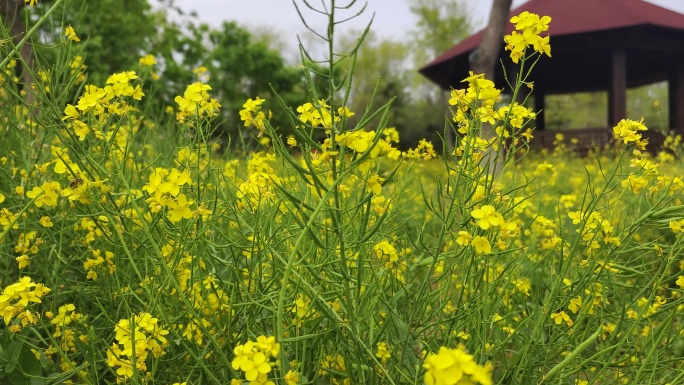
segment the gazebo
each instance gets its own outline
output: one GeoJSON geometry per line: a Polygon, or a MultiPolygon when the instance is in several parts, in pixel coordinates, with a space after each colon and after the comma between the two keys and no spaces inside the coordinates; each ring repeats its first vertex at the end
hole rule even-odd
{"type": "MultiPolygon", "coordinates": [[[[684,15],[641,0],[530,0],[510,12],[511,17],[525,11],[552,16],[549,32],[551,38],[552,58],[543,57],[534,69],[531,78],[534,82],[534,109],[541,112],[537,118],[534,146],[550,146],[559,131],[569,138],[578,138],[580,148],[606,144],[612,137],[609,127],[545,131],[544,108],[544,95],[600,91],[608,91],[608,126],[612,127],[627,115],[627,89],[667,80],[669,96],[669,128],[676,131],[684,129],[684,15]]],[[[479,45],[483,35],[482,30],[466,39],[421,69],[422,74],[446,90],[462,87],[461,80],[468,76],[469,56],[479,45]]],[[[497,87],[505,89],[504,66],[511,74],[516,68],[502,46],[501,56],[503,65],[498,65],[494,78],[497,87]]],[[[648,138],[657,142],[663,140],[652,135],[648,138]]],[[[514,27],[508,23],[506,34],[510,33],[514,27]]]]}

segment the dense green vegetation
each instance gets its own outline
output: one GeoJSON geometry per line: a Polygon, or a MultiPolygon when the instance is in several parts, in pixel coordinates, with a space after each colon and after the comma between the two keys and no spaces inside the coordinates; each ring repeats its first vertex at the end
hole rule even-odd
{"type": "MultiPolygon", "coordinates": [[[[330,34],[322,34],[322,43],[338,55],[316,63],[306,55],[299,66],[290,66],[262,40],[231,22],[217,30],[201,25],[179,25],[141,3],[138,14],[118,15],[121,25],[140,23],[138,46],[125,58],[89,65],[89,57],[107,58],[106,40],[124,32],[106,27],[112,3],[54,1],[29,8],[34,37],[31,43],[38,58],[29,84],[17,72],[23,63],[7,34],[1,35],[4,71],[0,100],[0,381],[14,385],[80,384],[251,385],[342,384],[513,385],[542,384],[678,384],[684,382],[684,218],[681,137],[670,137],[658,155],[644,151],[650,131],[642,121],[622,120],[613,130],[614,144],[579,158],[559,135],[554,151],[529,152],[536,112],[525,106],[507,102],[493,82],[476,73],[464,80],[464,87],[443,96],[413,78],[412,87],[449,106],[445,129],[454,139],[454,150],[438,153],[429,139],[406,144],[399,123],[421,108],[393,71],[374,88],[364,83],[384,66],[398,66],[399,59],[384,55],[373,60],[362,39],[355,44],[335,34],[334,22],[346,17],[328,12],[330,34]],[[482,133],[485,122],[496,128],[491,138],[482,133]],[[155,19],[155,33],[141,25],[155,19]],[[226,132],[236,146],[224,146],[226,132]]],[[[523,14],[510,20],[519,32],[505,37],[511,55],[519,60],[522,77],[534,60],[547,60],[553,21],[543,15],[523,14]]],[[[394,52],[399,47],[367,35],[368,47],[394,52]]],[[[444,13],[416,10],[431,20],[444,13]]],[[[525,87],[519,77],[513,92],[525,87]]]]}

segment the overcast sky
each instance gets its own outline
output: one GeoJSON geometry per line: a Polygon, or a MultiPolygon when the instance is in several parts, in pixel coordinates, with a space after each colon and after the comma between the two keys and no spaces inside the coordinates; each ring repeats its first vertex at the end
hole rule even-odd
{"type": "MultiPolygon", "coordinates": [[[[225,20],[235,20],[243,25],[252,26],[256,25],[267,26],[280,30],[288,38],[302,32],[303,28],[291,0],[177,0],[177,4],[185,10],[197,12],[199,19],[212,25],[218,25],[225,20]]],[[[371,15],[375,11],[375,18],[373,24],[373,30],[380,35],[388,37],[395,36],[399,39],[413,26],[414,20],[409,9],[410,0],[366,0],[368,7],[361,18],[352,21],[348,24],[356,28],[362,28],[370,19],[371,15]]],[[[464,0],[472,20],[479,30],[486,22],[492,0],[464,0]]],[[[649,2],[684,13],[684,0],[648,0],[649,2]]],[[[319,5],[321,0],[310,0],[310,4],[319,5]]],[[[524,0],[514,0],[514,7],[524,2],[524,0]]],[[[360,0],[355,10],[359,10],[364,1],[360,0]]],[[[324,22],[315,23],[317,27],[324,27],[324,22]]],[[[548,0],[552,1],[573,1],[571,0],[548,0]]],[[[298,4],[302,4],[302,0],[296,0],[298,4]]]]}

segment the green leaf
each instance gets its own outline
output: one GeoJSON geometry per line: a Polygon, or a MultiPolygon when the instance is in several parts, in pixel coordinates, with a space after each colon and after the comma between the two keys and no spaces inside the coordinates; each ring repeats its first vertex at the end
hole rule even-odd
{"type": "Polygon", "coordinates": [[[42,376],[42,369],[39,360],[35,356],[28,346],[24,345],[24,347],[21,351],[18,358],[20,368],[25,375],[32,376],[42,376]]]}
{"type": "Polygon", "coordinates": [[[43,352],[41,352],[39,360],[41,366],[43,370],[47,371],[50,367],[52,365],[43,352]]]}
{"type": "Polygon", "coordinates": [[[8,359],[3,371],[0,372],[3,376],[6,375],[8,381],[13,385],[46,385],[46,380],[41,378],[42,372],[42,368],[40,360],[35,357],[29,346],[24,344],[20,339],[12,342],[4,354],[8,359]]]}
{"type": "Polygon", "coordinates": [[[21,340],[15,340],[10,344],[5,352],[5,356],[7,364],[5,366],[5,370],[7,374],[14,372],[15,369],[19,362],[19,358],[23,343],[21,340]]]}
{"type": "Polygon", "coordinates": [[[409,331],[408,324],[397,314],[393,311],[394,312],[390,312],[391,325],[392,326],[388,328],[388,332],[393,341],[406,341],[409,336],[409,331]]]}
{"type": "Polygon", "coordinates": [[[12,372],[8,372],[7,374],[7,378],[12,385],[30,385],[29,379],[22,373],[18,370],[13,370],[12,372]]]}

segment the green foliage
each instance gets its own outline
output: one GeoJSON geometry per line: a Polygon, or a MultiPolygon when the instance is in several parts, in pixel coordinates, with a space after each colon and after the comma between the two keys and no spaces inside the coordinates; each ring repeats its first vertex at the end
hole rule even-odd
{"type": "MultiPolygon", "coordinates": [[[[355,111],[363,110],[370,102],[372,98],[377,105],[381,105],[394,98],[393,107],[388,117],[388,125],[396,128],[402,138],[402,147],[407,148],[416,145],[420,139],[427,138],[440,144],[438,135],[444,132],[444,117],[447,113],[445,93],[418,73],[416,69],[448,49],[466,36],[470,27],[462,1],[410,0],[409,4],[412,12],[417,21],[413,29],[408,30],[408,41],[380,37],[371,31],[366,37],[364,45],[359,48],[353,82],[351,86],[350,107],[355,111]]],[[[348,49],[354,46],[359,31],[352,31],[341,43],[342,49],[348,49]]],[[[347,62],[345,70],[349,70],[350,63],[347,62]]]]}
{"type": "MultiPolygon", "coordinates": [[[[44,36],[48,37],[48,42],[54,44],[59,41],[49,41],[60,33],[66,25],[73,25],[78,27],[77,33],[84,43],[79,48],[86,58],[86,62],[89,68],[89,82],[100,84],[104,82],[111,73],[118,72],[126,68],[132,68],[137,62],[142,53],[149,52],[152,47],[152,40],[157,34],[156,25],[152,12],[152,8],[147,0],[100,0],[96,1],[80,0],[70,0],[63,2],[63,6],[57,9],[50,23],[46,23],[41,31],[44,36]]],[[[46,8],[52,5],[48,2],[37,8],[32,13],[34,19],[39,18],[46,8]]],[[[39,50],[38,54],[50,60],[50,48],[39,50]]]]}
{"type": "MultiPolygon", "coordinates": [[[[607,126],[608,115],[608,92],[594,92],[592,93],[584,93],[553,95],[546,96],[546,127],[551,129],[586,128],[603,127],[607,126]]],[[[643,119],[648,126],[662,132],[668,127],[668,109],[667,82],[662,82],[627,90],[627,115],[633,119],[643,119]]]]}
{"type": "MultiPolygon", "coordinates": [[[[228,111],[234,121],[245,100],[250,97],[259,96],[273,100],[274,96],[272,89],[276,90],[289,103],[303,103],[307,96],[303,88],[304,82],[302,69],[286,66],[279,52],[273,51],[264,42],[252,41],[249,32],[233,23],[223,23],[221,30],[211,31],[208,35],[208,40],[212,48],[208,54],[205,63],[209,63],[209,83],[228,111]]],[[[281,127],[286,127],[286,121],[277,120],[273,123],[281,127]]],[[[238,127],[229,127],[232,133],[238,132],[238,127]]]]}
{"type": "Polygon", "coordinates": [[[408,0],[411,11],[417,19],[416,26],[411,33],[411,40],[414,49],[419,50],[415,55],[416,61],[423,64],[435,58],[452,47],[467,36],[472,31],[471,22],[467,17],[467,12],[465,8],[465,3],[461,0],[408,0]]]}
{"type": "MultiPolygon", "coordinates": [[[[395,127],[407,144],[416,143],[421,137],[414,140],[413,135],[426,135],[425,127],[412,125],[416,122],[410,117],[417,112],[408,87],[409,78],[411,74],[410,64],[407,60],[410,56],[410,49],[406,44],[399,41],[379,38],[375,33],[369,32],[366,36],[364,43],[358,50],[354,68],[353,79],[351,85],[349,107],[352,111],[364,111],[372,102],[375,106],[382,105],[394,99],[392,111],[388,114],[388,125],[395,127]]],[[[357,32],[352,31],[349,36],[340,43],[341,50],[350,51],[358,43],[356,38],[357,32]]],[[[344,71],[348,73],[352,68],[352,61],[346,61],[341,64],[344,71]]],[[[351,122],[359,120],[352,117],[351,122]]]]}
{"type": "MultiPolygon", "coordinates": [[[[241,126],[237,113],[248,97],[257,95],[273,99],[272,89],[276,89],[284,100],[292,104],[300,104],[312,97],[304,87],[304,74],[301,69],[286,64],[280,52],[273,50],[265,38],[254,39],[249,31],[234,22],[223,23],[218,29],[190,18],[173,18],[169,15],[177,9],[172,4],[155,12],[147,0],[104,1],[69,0],[56,10],[55,15],[43,28],[42,34],[51,38],[60,35],[64,25],[74,25],[83,43],[77,47],[79,53],[85,57],[84,62],[88,69],[87,83],[102,84],[113,73],[139,67],[138,60],[147,53],[157,56],[160,65],[154,69],[156,80],[149,79],[146,84],[156,98],[156,108],[148,108],[150,112],[174,105],[173,98],[182,93],[188,83],[206,79],[224,106],[219,132],[229,135],[234,143],[250,140],[249,136],[240,136],[241,126]]],[[[46,46],[38,50],[41,68],[52,68],[61,59],[54,56],[55,51],[46,46]]],[[[38,18],[50,4],[45,4],[32,11],[34,18],[38,18]]],[[[285,121],[279,122],[277,118],[273,123],[286,127],[285,121]]],[[[51,41],[52,45],[60,43],[58,39],[51,41]]]]}

